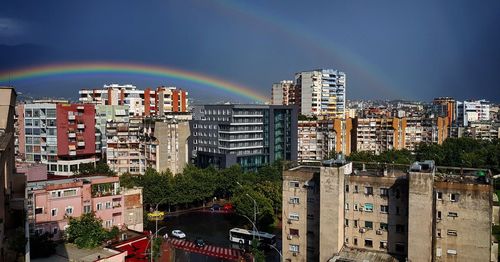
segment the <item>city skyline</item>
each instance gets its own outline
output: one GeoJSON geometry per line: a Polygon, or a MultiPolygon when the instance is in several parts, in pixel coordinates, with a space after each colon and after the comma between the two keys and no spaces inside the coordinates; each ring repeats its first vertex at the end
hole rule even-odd
{"type": "MultiPolygon", "coordinates": [[[[417,3],[350,3],[324,2],[308,6],[306,13],[300,2],[272,3],[258,1],[250,3],[218,1],[208,2],[184,1],[171,3],[155,2],[148,6],[110,2],[102,3],[69,4],[48,2],[30,4],[6,3],[0,12],[0,74],[32,67],[73,63],[126,63],[174,69],[213,78],[244,87],[261,96],[270,96],[271,84],[284,80],[291,80],[296,72],[325,68],[344,71],[347,76],[347,98],[352,99],[397,99],[430,101],[433,97],[451,96],[460,100],[472,98],[499,102],[500,90],[495,85],[500,54],[497,48],[500,39],[495,33],[499,18],[499,3],[493,2],[470,6],[466,1],[417,3]]],[[[10,84],[25,94],[72,97],[80,88],[99,88],[109,83],[133,84],[141,88],[162,86],[177,86],[192,92],[194,100],[217,101],[222,98],[235,102],[254,102],[246,98],[200,82],[177,78],[136,73],[110,72],[101,73],[59,74],[22,80],[4,81],[0,84],[10,84]]]]}

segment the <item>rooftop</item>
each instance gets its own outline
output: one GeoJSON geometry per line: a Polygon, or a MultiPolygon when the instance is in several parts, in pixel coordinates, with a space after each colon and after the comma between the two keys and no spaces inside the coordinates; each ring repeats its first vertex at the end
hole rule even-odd
{"type": "Polygon", "coordinates": [[[84,249],[80,249],[72,244],[66,243],[57,245],[55,254],[47,258],[32,259],[32,261],[39,262],[79,261],[80,262],[91,262],[110,257],[121,253],[123,251],[118,251],[110,249],[104,248],[84,249]]]}
{"type": "Polygon", "coordinates": [[[109,176],[90,176],[88,177],[70,178],[56,179],[52,179],[39,181],[35,181],[27,183],[27,186],[26,186],[28,190],[33,190],[42,189],[46,187],[48,185],[57,185],[70,183],[79,182],[86,182],[88,183],[95,179],[109,178],[107,177],[109,176]]]}

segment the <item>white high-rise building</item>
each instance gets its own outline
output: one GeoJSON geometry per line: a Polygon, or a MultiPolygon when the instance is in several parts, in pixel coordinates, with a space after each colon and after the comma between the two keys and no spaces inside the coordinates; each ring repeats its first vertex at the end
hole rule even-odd
{"type": "Polygon", "coordinates": [[[297,96],[296,91],[293,80],[283,80],[278,83],[274,83],[272,86],[272,104],[275,105],[291,105],[296,104],[296,98],[297,96]]]}
{"type": "Polygon", "coordinates": [[[470,100],[461,102],[457,100],[457,121],[459,126],[468,126],[469,122],[486,121],[490,120],[490,102],[486,100],[482,99],[483,100],[474,100],[476,101],[470,100]]]}
{"type": "Polygon", "coordinates": [[[295,74],[295,84],[296,88],[299,93],[300,102],[296,103],[300,105],[300,112],[302,115],[317,116],[325,116],[335,118],[345,118],[346,100],[346,77],[345,73],[331,69],[317,69],[319,70],[306,71],[295,74]]]}

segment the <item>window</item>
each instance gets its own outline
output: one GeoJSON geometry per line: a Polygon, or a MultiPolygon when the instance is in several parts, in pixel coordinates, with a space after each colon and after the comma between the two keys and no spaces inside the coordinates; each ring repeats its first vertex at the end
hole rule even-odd
{"type": "Polygon", "coordinates": [[[451,193],[453,194],[450,194],[450,201],[455,202],[457,202],[459,198],[459,194],[455,193],[451,193]]]}
{"type": "Polygon", "coordinates": [[[290,229],[290,231],[289,231],[291,236],[299,236],[299,230],[297,229],[290,229]]]}
{"type": "Polygon", "coordinates": [[[87,214],[85,213],[90,213],[91,211],[91,206],[89,205],[85,205],[83,208],[84,213],[87,214]]]}
{"type": "Polygon", "coordinates": [[[452,249],[448,249],[447,252],[447,254],[452,255],[457,255],[457,251],[452,249]]]}
{"type": "Polygon", "coordinates": [[[77,189],[70,189],[68,190],[64,190],[63,192],[63,196],[65,197],[69,196],[73,196],[77,195],[77,189]]]}
{"type": "Polygon", "coordinates": [[[345,185],[345,192],[348,193],[349,191],[349,185],[345,185]]]}
{"type": "Polygon", "coordinates": [[[373,229],[373,222],[371,221],[365,221],[365,228],[369,229],[373,229]]]}
{"type": "Polygon", "coordinates": [[[442,200],[442,192],[436,192],[436,199],[438,200],[442,200]]]}
{"type": "Polygon", "coordinates": [[[373,195],[373,187],[365,187],[365,193],[364,191],[365,195],[373,195]]]}
{"type": "Polygon", "coordinates": [[[442,248],[438,247],[437,249],[436,247],[436,255],[437,257],[441,257],[442,255],[442,248]]]}
{"type": "Polygon", "coordinates": [[[353,211],[354,209],[354,211],[358,211],[358,203],[354,203],[353,211]]]}
{"type": "Polygon", "coordinates": [[[299,204],[299,197],[290,197],[289,202],[291,204],[299,204]]]}
{"type": "Polygon", "coordinates": [[[289,183],[289,187],[294,188],[298,188],[299,186],[299,182],[297,181],[290,181],[289,183]]]}
{"type": "Polygon", "coordinates": [[[111,209],[112,207],[111,202],[109,201],[105,203],[105,208],[107,209],[111,209]]]}
{"type": "Polygon", "coordinates": [[[382,249],[387,249],[387,241],[380,241],[380,243],[379,248],[382,249]]]}
{"type": "Polygon", "coordinates": [[[358,220],[354,220],[354,228],[357,228],[358,226],[358,220]]]}
{"type": "Polygon", "coordinates": [[[112,220],[106,220],[105,223],[105,227],[108,228],[112,227],[112,220]]]}
{"type": "Polygon", "coordinates": [[[52,232],[55,236],[58,232],[58,228],[56,227],[54,227],[52,232]]]}
{"type": "Polygon", "coordinates": [[[380,223],[380,230],[382,230],[387,231],[388,229],[388,224],[386,223],[380,223]]]}
{"type": "Polygon", "coordinates": [[[448,230],[447,233],[447,235],[452,236],[457,236],[457,231],[455,230],[448,230]]]}
{"type": "Polygon", "coordinates": [[[66,207],[66,211],[65,209],[67,215],[69,215],[73,214],[73,207],[71,206],[66,207]]]}
{"type": "Polygon", "coordinates": [[[354,193],[358,193],[358,187],[356,184],[354,187],[354,193]]]}
{"type": "Polygon", "coordinates": [[[380,212],[383,213],[388,213],[389,211],[389,207],[386,205],[381,205],[380,208],[380,212]]]}
{"type": "Polygon", "coordinates": [[[96,207],[96,211],[97,209],[98,211],[104,209],[102,207],[102,203],[97,203],[96,207]]]}
{"type": "Polygon", "coordinates": [[[365,239],[365,245],[364,243],[365,247],[373,247],[373,241],[370,239],[365,239]]]}
{"type": "Polygon", "coordinates": [[[290,212],[289,217],[290,220],[294,220],[298,221],[299,219],[299,214],[297,213],[291,213],[290,212]]]}
{"type": "Polygon", "coordinates": [[[458,217],[458,214],[455,212],[449,212],[448,215],[448,217],[458,217]]]}
{"type": "Polygon", "coordinates": [[[349,210],[349,203],[345,203],[345,210],[349,210]]]}
{"type": "Polygon", "coordinates": [[[37,235],[42,235],[44,232],[43,228],[37,228],[36,227],[35,232],[37,235]]]}
{"type": "Polygon", "coordinates": [[[436,236],[437,238],[441,238],[442,237],[441,233],[441,229],[437,229],[436,232],[436,236]]]}
{"type": "Polygon", "coordinates": [[[354,238],[354,243],[353,241],[354,245],[356,245],[357,247],[358,243],[358,239],[356,238],[354,238]]]}
{"type": "Polygon", "coordinates": [[[43,212],[43,207],[36,207],[35,210],[35,214],[42,214],[43,212]]]}
{"type": "Polygon", "coordinates": [[[349,220],[347,219],[345,219],[345,223],[344,226],[348,227],[349,225],[349,220]]]}
{"type": "Polygon", "coordinates": [[[54,216],[52,217],[57,216],[57,208],[53,208],[55,209],[51,209],[51,216],[54,216]]]}
{"type": "Polygon", "coordinates": [[[404,229],[404,225],[397,224],[396,227],[396,232],[399,233],[404,233],[405,227],[404,229]]]}
{"type": "Polygon", "coordinates": [[[380,188],[380,195],[383,196],[388,196],[389,192],[388,188],[380,188]]]}
{"type": "Polygon", "coordinates": [[[400,214],[400,210],[399,206],[396,206],[396,215],[399,215],[400,214]]]}
{"type": "Polygon", "coordinates": [[[299,252],[299,245],[291,244],[289,246],[289,251],[294,252],[299,252]]]}
{"type": "Polygon", "coordinates": [[[442,218],[442,212],[441,211],[437,211],[437,220],[441,220],[442,218]]]}
{"type": "Polygon", "coordinates": [[[396,252],[402,253],[405,252],[405,247],[404,243],[397,243],[396,242],[395,247],[396,252]]]}
{"type": "Polygon", "coordinates": [[[373,204],[371,203],[365,203],[364,206],[363,210],[366,212],[373,212],[373,204]]]}

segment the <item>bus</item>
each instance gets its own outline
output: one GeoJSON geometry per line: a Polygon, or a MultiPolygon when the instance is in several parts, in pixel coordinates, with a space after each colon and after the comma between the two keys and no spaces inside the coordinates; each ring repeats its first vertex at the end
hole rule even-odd
{"type": "MultiPolygon", "coordinates": [[[[250,245],[252,244],[252,240],[254,237],[254,232],[255,231],[238,228],[232,228],[229,232],[229,240],[234,243],[237,243],[241,245],[250,245]]],[[[261,246],[273,245],[273,247],[276,243],[276,236],[273,234],[268,233],[260,231],[261,232],[255,232],[255,239],[259,239],[261,246]]]]}

